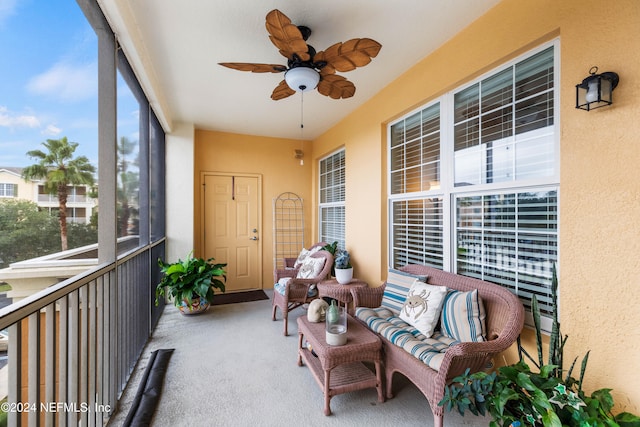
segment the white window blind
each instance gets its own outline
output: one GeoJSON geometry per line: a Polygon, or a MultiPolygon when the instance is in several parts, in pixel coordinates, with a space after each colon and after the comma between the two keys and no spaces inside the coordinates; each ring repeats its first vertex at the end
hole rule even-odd
{"type": "Polygon", "coordinates": [[[443,201],[441,197],[432,198],[404,200],[397,200],[392,203],[393,255],[392,266],[397,267],[409,264],[423,264],[443,269],[443,201]]]}
{"type": "Polygon", "coordinates": [[[345,248],[345,151],[341,150],[321,160],[320,159],[319,210],[319,222],[320,240],[329,243],[337,241],[340,248],[345,248]]]}
{"type": "Polygon", "coordinates": [[[557,259],[558,235],[558,203],[556,190],[547,191],[461,196],[456,198],[456,260],[458,273],[501,284],[520,296],[528,309],[532,295],[536,295],[543,313],[551,314],[551,298],[549,285],[553,266],[557,259]]]}
{"type": "Polygon", "coordinates": [[[437,103],[404,119],[391,126],[391,141],[390,154],[391,176],[391,194],[399,194],[426,191],[440,187],[440,105],[437,103]]]}
{"type": "Polygon", "coordinates": [[[550,294],[551,269],[558,259],[558,198],[560,187],[557,165],[558,144],[556,135],[557,109],[554,104],[557,97],[557,42],[553,42],[515,60],[462,87],[445,94],[418,111],[410,113],[389,125],[388,178],[389,218],[389,264],[395,268],[410,263],[424,264],[497,283],[510,289],[529,307],[531,296],[536,294],[544,314],[550,314],[550,294]]]}
{"type": "Polygon", "coordinates": [[[320,240],[329,243],[336,241],[338,241],[338,247],[345,249],[345,211],[344,206],[325,206],[321,208],[321,233],[320,240]]]}
{"type": "Polygon", "coordinates": [[[554,112],[554,51],[552,46],[543,51],[519,62],[454,94],[454,117],[455,185],[459,186],[512,181],[550,176],[554,173],[554,139],[553,134],[554,112]]]}

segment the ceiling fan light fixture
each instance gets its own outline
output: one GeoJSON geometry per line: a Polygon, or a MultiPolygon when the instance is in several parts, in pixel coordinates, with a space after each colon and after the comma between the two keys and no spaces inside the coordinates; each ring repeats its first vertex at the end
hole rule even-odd
{"type": "Polygon", "coordinates": [[[306,42],[312,31],[307,27],[294,25],[289,18],[277,9],[273,9],[266,16],[266,28],[272,43],[287,60],[287,65],[254,63],[226,62],[218,64],[232,69],[257,73],[285,73],[284,79],[280,81],[271,94],[271,99],[277,101],[293,95],[297,92],[303,93],[318,88],[319,94],[336,99],[346,99],[355,95],[355,85],[347,79],[334,73],[350,71],[358,67],[362,67],[370,63],[373,58],[377,56],[382,46],[374,40],[367,38],[356,38],[333,44],[323,51],[318,52],[306,42]]]}
{"type": "Polygon", "coordinates": [[[303,66],[299,66],[288,70],[287,70],[284,77],[287,84],[291,89],[300,92],[309,91],[315,89],[320,79],[319,73],[313,68],[303,66]]]}

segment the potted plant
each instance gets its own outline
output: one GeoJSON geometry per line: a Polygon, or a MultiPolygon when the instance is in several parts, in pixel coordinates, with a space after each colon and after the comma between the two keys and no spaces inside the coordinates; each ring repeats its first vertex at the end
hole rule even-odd
{"type": "Polygon", "coordinates": [[[194,258],[191,252],[184,261],[179,260],[173,263],[166,263],[158,258],[158,262],[163,276],[156,288],[156,306],[160,296],[168,295],[172,297],[174,305],[179,308],[182,314],[195,314],[207,310],[214,298],[215,289],[225,292],[226,272],[224,268],[226,264],[214,263],[214,258],[205,259],[201,258],[194,258]]]}
{"type": "Polygon", "coordinates": [[[577,358],[573,362],[567,372],[563,371],[563,350],[567,340],[567,336],[562,337],[557,316],[557,277],[554,265],[551,285],[552,307],[554,315],[550,340],[548,362],[544,363],[540,322],[540,311],[535,294],[532,299],[532,311],[535,327],[538,358],[537,362],[523,349],[519,338],[518,345],[520,360],[516,364],[500,367],[497,372],[487,373],[482,371],[470,375],[468,369],[464,374],[453,379],[451,384],[445,390],[445,395],[440,404],[450,411],[456,409],[462,416],[467,410],[475,415],[484,415],[488,412],[492,418],[490,427],[522,427],[526,426],[557,427],[569,426],[582,427],[590,426],[627,427],[640,427],[640,417],[627,412],[614,415],[612,411],[614,403],[609,389],[603,388],[588,395],[581,389],[589,354],[588,351],[582,361],[579,379],[571,377],[577,358]],[[535,365],[535,369],[531,369],[524,359],[523,354],[535,365]]]}
{"type": "Polygon", "coordinates": [[[347,284],[353,279],[353,268],[350,262],[350,255],[348,251],[338,248],[338,241],[334,241],[333,243],[324,245],[321,249],[329,252],[333,255],[334,261],[331,272],[331,275],[341,284],[347,284]]]}
{"type": "Polygon", "coordinates": [[[350,256],[347,250],[339,250],[336,255],[334,260],[335,274],[336,280],[341,284],[347,284],[352,280],[353,276],[353,268],[350,262],[350,256]]]}

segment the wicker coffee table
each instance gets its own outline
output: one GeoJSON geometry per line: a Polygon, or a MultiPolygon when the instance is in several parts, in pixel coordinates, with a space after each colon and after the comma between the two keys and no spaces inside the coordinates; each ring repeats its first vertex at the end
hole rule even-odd
{"type": "Polygon", "coordinates": [[[324,415],[331,415],[330,402],[331,398],[336,395],[366,388],[377,388],[378,402],[384,402],[382,383],[381,354],[381,343],[379,338],[371,331],[350,316],[347,321],[347,344],[340,346],[331,346],[326,343],[324,322],[317,323],[309,322],[306,316],[302,316],[297,319],[299,336],[298,365],[302,366],[304,362],[310,369],[319,386],[323,392],[325,400],[324,415]],[[361,362],[366,361],[375,362],[375,374],[361,362]],[[312,354],[303,344],[305,339],[309,342],[317,357],[312,354]]]}

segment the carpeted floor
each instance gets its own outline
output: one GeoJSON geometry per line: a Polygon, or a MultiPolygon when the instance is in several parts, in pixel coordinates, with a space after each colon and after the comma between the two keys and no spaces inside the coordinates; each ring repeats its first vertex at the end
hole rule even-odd
{"type": "MultiPolygon", "coordinates": [[[[249,427],[294,425],[317,426],[365,426],[384,425],[433,427],[432,414],[426,400],[413,384],[400,375],[394,376],[394,398],[382,403],[377,402],[376,389],[368,389],[336,396],[331,399],[332,416],[323,416],[323,394],[307,367],[297,365],[297,316],[307,314],[302,308],[290,313],[289,336],[282,336],[282,315],[278,310],[277,321],[271,321],[271,299],[250,302],[212,306],[207,312],[194,316],[182,316],[172,304],[167,306],[145,349],[119,402],[118,411],[110,418],[108,426],[122,426],[154,350],[166,348],[175,349],[168,364],[161,395],[150,425],[155,427],[194,426],[230,426],[249,427]]],[[[484,427],[489,424],[490,418],[470,416],[462,417],[456,413],[445,414],[445,427],[473,426],[484,427]]],[[[271,298],[271,291],[266,294],[271,298]]]]}
{"type": "Polygon", "coordinates": [[[216,293],[214,297],[212,305],[218,305],[249,302],[269,299],[263,290],[255,290],[253,291],[249,291],[229,293],[216,293]]]}

